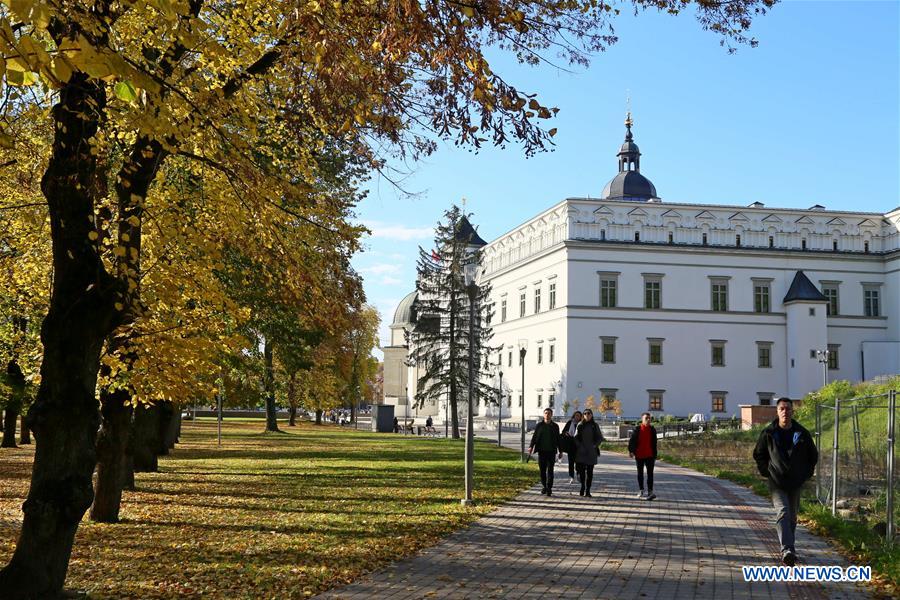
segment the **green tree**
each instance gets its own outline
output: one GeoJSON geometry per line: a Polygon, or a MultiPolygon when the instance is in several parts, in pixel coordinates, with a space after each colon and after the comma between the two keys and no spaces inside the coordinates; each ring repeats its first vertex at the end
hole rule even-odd
{"type": "Polygon", "coordinates": [[[460,208],[454,205],[445,213],[443,222],[438,223],[434,242],[436,250],[428,251],[420,247],[416,287],[418,294],[415,306],[417,322],[413,329],[407,333],[407,342],[410,348],[409,366],[421,366],[414,402],[420,407],[428,400],[448,399],[453,438],[459,438],[459,399],[468,394],[468,355],[473,354],[476,397],[473,403],[481,397],[491,398],[491,387],[481,382],[491,374],[484,368],[491,349],[488,345],[493,334],[488,319],[491,285],[480,284],[476,300],[476,320],[473,326],[473,339],[470,347],[469,335],[470,307],[463,277],[464,264],[477,263],[479,272],[482,267],[482,255],[480,247],[475,241],[477,234],[460,208]]]}

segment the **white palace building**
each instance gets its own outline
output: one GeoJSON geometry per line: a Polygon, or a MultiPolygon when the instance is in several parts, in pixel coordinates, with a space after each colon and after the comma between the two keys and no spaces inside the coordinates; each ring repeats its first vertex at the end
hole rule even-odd
{"type": "MultiPolygon", "coordinates": [[[[826,373],[817,351],[829,350],[827,378],[857,381],[900,372],[900,207],[885,214],[832,210],[816,205],[804,210],[767,207],[759,201],[748,206],[710,205],[661,202],[652,183],[640,173],[640,152],[632,137],[630,115],[625,140],[618,154],[618,173],[606,186],[600,199],[567,198],[488,244],[475,235],[472,241],[484,247],[484,278],[492,284],[494,344],[502,346],[498,359],[503,373],[504,407],[516,419],[523,401],[527,418],[537,417],[545,406],[553,406],[559,415],[565,400],[583,403],[588,396],[618,398],[626,418],[645,412],[684,416],[700,412],[709,417],[738,415],[738,405],[768,404],[778,394],[797,398],[821,386],[826,373]],[[527,343],[524,390],[518,348],[527,343]]],[[[414,415],[409,406],[416,386],[416,371],[405,366],[404,330],[415,325],[415,296],[413,292],[398,305],[392,326],[392,346],[385,348],[385,403],[398,405],[397,413],[414,415]]],[[[417,415],[443,414],[443,406],[438,403],[418,409],[417,415]]],[[[477,414],[496,414],[495,409],[481,405],[477,414]]]]}

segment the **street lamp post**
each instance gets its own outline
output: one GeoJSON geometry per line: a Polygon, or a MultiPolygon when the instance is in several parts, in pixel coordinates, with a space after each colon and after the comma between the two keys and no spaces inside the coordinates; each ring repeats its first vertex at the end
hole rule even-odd
{"type": "Polygon", "coordinates": [[[818,361],[823,364],[823,387],[828,385],[828,361],[830,354],[830,350],[819,350],[816,352],[818,361]]]}
{"type": "Polygon", "coordinates": [[[502,364],[502,355],[501,353],[498,363],[499,384],[498,395],[498,447],[501,447],[502,423],[502,411],[503,389],[502,383],[503,375],[502,369],[500,368],[502,364]]]}
{"type": "Polygon", "coordinates": [[[464,268],[465,284],[469,302],[468,361],[468,386],[466,440],[465,451],[465,498],[460,502],[465,506],[474,506],[473,493],[474,445],[473,399],[475,394],[474,367],[475,343],[474,327],[475,315],[475,307],[478,291],[477,281],[476,283],[478,265],[474,262],[468,262],[464,268]]]}
{"type": "Polygon", "coordinates": [[[520,397],[521,407],[521,458],[522,462],[526,462],[525,443],[525,406],[524,402],[525,390],[525,357],[527,353],[528,339],[520,339],[518,343],[521,369],[521,384],[522,384],[520,397]]]}

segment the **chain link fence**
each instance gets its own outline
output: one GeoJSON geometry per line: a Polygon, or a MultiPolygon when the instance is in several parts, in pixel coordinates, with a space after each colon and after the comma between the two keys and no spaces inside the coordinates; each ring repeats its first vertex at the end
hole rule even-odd
{"type": "Polygon", "coordinates": [[[814,437],[820,453],[816,475],[816,495],[820,502],[831,507],[832,513],[863,522],[888,539],[893,540],[900,511],[897,499],[900,492],[894,444],[897,419],[897,390],[884,394],[832,401],[816,404],[814,437]]]}

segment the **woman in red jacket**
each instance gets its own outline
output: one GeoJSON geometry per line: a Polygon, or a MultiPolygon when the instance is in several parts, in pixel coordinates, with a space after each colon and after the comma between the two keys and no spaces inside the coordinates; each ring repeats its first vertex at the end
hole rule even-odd
{"type": "Polygon", "coordinates": [[[656,498],[653,488],[654,483],[653,474],[657,452],[657,432],[651,424],[652,416],[648,411],[641,414],[641,424],[634,429],[628,443],[629,456],[636,459],[638,483],[640,490],[638,497],[642,499],[651,500],[656,498]],[[647,471],[647,492],[644,491],[644,466],[647,471]]]}

